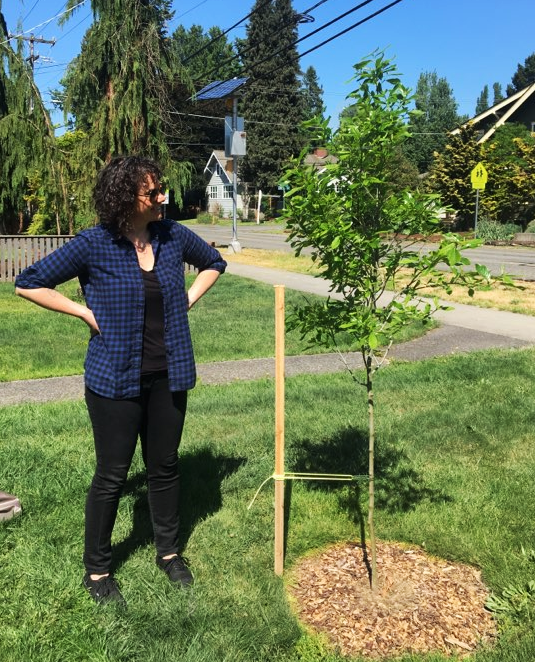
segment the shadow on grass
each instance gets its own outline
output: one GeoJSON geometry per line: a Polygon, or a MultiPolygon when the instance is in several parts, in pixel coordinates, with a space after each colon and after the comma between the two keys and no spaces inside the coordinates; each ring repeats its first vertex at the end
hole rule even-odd
{"type": "MultiPolygon", "coordinates": [[[[344,491],[344,495],[340,495],[340,503],[351,512],[355,512],[356,502],[360,501],[359,494],[366,490],[368,470],[368,435],[355,427],[342,430],[327,438],[313,440],[309,439],[298,440],[290,449],[289,456],[292,471],[299,472],[347,474],[360,476],[357,490],[344,491]]],[[[434,502],[452,501],[446,492],[426,486],[423,478],[412,465],[410,459],[404,451],[389,443],[377,443],[375,451],[375,466],[376,488],[375,499],[377,507],[392,512],[405,512],[412,509],[423,500],[434,502]]],[[[324,481],[306,481],[309,488],[329,491],[338,490],[347,483],[324,481]]]]}
{"type": "MultiPolygon", "coordinates": [[[[197,522],[216,512],[222,506],[221,485],[225,478],[235,472],[245,463],[246,459],[213,454],[208,448],[193,453],[180,455],[179,461],[180,481],[180,549],[184,548],[197,522]]],[[[136,549],[143,547],[153,541],[153,531],[147,497],[145,472],[131,476],[128,480],[123,495],[134,495],[132,531],[128,537],[113,547],[114,569],[120,567],[136,549]]]]}

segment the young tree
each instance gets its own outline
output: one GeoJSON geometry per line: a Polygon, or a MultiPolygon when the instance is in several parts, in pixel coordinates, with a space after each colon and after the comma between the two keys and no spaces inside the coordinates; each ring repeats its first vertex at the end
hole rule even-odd
{"type": "Polygon", "coordinates": [[[300,72],[296,47],[298,17],[292,6],[291,0],[273,0],[267,4],[264,0],[256,0],[254,7],[257,11],[252,15],[247,28],[246,48],[243,54],[244,74],[249,77],[241,105],[246,122],[247,136],[247,156],[242,160],[241,173],[243,180],[264,191],[275,190],[282,174],[283,166],[291,156],[299,153],[302,146],[300,124],[303,116],[302,98],[298,76],[300,72]]]}
{"type": "Polygon", "coordinates": [[[517,70],[513,76],[511,83],[507,86],[506,91],[507,96],[510,96],[535,82],[535,53],[533,53],[525,59],[524,64],[518,64],[517,70]]]}
{"type": "Polygon", "coordinates": [[[432,164],[435,152],[441,152],[447,141],[447,133],[455,128],[459,121],[456,102],[451,87],[445,78],[439,78],[436,72],[423,72],[419,78],[414,98],[415,109],[420,112],[411,116],[410,125],[411,136],[405,146],[407,156],[417,167],[420,173],[427,172],[432,164]]]}
{"type": "Polygon", "coordinates": [[[476,102],[475,114],[478,115],[482,113],[489,108],[489,90],[488,85],[485,85],[481,93],[476,102]]]}
{"type": "MultiPolygon", "coordinates": [[[[305,305],[295,310],[290,324],[317,343],[333,347],[340,330],[351,334],[363,358],[368,407],[369,453],[369,501],[368,520],[372,562],[371,584],[374,591],[377,587],[376,550],[374,524],[375,469],[374,465],[375,425],[374,376],[385,355],[379,345],[389,344],[402,327],[415,320],[427,321],[441,305],[438,301],[418,299],[419,290],[425,285],[450,287],[453,282],[468,283],[473,279],[462,270],[469,262],[461,253],[478,242],[463,241],[457,235],[445,235],[439,246],[428,253],[419,252],[407,239],[414,233],[427,236],[436,232],[438,227],[436,196],[395,189],[393,167],[395,152],[408,136],[405,119],[409,111],[410,93],[400,81],[394,65],[379,52],[355,65],[354,90],[349,96],[355,108],[353,116],[342,121],[338,130],[332,135],[325,121],[319,135],[339,159],[321,173],[296,158],[285,176],[292,188],[287,195],[286,220],[290,229],[290,240],[297,253],[309,246],[321,276],[331,281],[333,296],[322,302],[305,305]],[[384,296],[389,283],[393,283],[397,291],[390,297],[384,296]],[[439,263],[448,266],[446,271],[437,271],[439,263]],[[398,280],[402,272],[408,276],[402,283],[398,280]]],[[[484,267],[476,267],[484,280],[490,276],[484,267]]],[[[359,375],[353,374],[354,381],[360,383],[359,375]]]]}
{"type": "MultiPolygon", "coordinates": [[[[70,65],[63,83],[65,88],[64,111],[73,114],[75,127],[88,135],[77,157],[84,166],[84,178],[77,194],[79,208],[90,210],[91,191],[95,174],[113,155],[129,153],[145,153],[160,162],[177,197],[189,179],[190,165],[172,160],[168,143],[168,132],[171,127],[169,93],[171,79],[181,79],[183,70],[177,61],[166,33],[165,23],[172,17],[169,0],[90,0],[95,21],[84,36],[80,54],[70,65]]],[[[77,0],[69,0],[68,7],[74,7],[77,0]]]]}

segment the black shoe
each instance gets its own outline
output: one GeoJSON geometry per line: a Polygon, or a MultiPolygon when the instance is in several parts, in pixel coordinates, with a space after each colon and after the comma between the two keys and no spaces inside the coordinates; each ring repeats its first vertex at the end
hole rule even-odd
{"type": "Polygon", "coordinates": [[[175,556],[168,559],[164,559],[158,556],[156,558],[156,563],[159,568],[166,573],[170,581],[175,584],[179,584],[185,587],[192,585],[194,580],[191,572],[187,566],[183,558],[179,556],[175,556]]]}
{"type": "Polygon", "coordinates": [[[86,573],[83,579],[83,584],[90,594],[94,601],[100,604],[104,604],[113,602],[125,606],[126,602],[119,589],[115,578],[111,576],[106,576],[100,579],[96,580],[91,579],[90,574],[86,573]]]}

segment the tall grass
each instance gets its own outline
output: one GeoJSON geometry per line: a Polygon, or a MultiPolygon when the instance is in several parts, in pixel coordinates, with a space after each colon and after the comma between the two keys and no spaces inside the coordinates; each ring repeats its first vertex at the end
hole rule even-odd
{"type": "MultiPolygon", "coordinates": [[[[273,472],[273,381],[264,380],[227,386],[200,386],[192,392],[181,454],[182,496],[182,545],[197,579],[192,592],[176,591],[155,566],[141,459],[136,455],[114,534],[115,570],[130,608],[125,612],[93,605],[80,585],[84,502],[93,467],[90,428],[81,402],[0,408],[0,486],[22,498],[23,515],[0,526],[0,591],[1,617],[0,662],[40,661],[157,662],[168,659],[189,662],[343,662],[340,656],[315,637],[303,631],[289,609],[283,581],[273,575],[273,488],[268,483],[249,511],[246,506],[261,482],[273,472]]],[[[535,547],[532,526],[535,516],[535,452],[532,441],[535,418],[535,350],[478,353],[411,364],[392,364],[377,376],[378,430],[378,495],[377,532],[379,537],[417,544],[439,556],[478,565],[491,589],[498,593],[509,584],[521,585],[533,578],[535,566],[521,550],[535,547]]],[[[346,374],[287,378],[287,470],[366,473],[365,397],[346,374]]],[[[293,483],[289,506],[286,568],[290,568],[300,556],[337,540],[358,539],[360,503],[353,487],[331,484],[293,483]]],[[[475,662],[531,662],[535,657],[533,623],[526,620],[505,629],[496,648],[475,654],[475,662]]],[[[404,662],[443,662],[446,657],[405,656],[404,662]]]]}

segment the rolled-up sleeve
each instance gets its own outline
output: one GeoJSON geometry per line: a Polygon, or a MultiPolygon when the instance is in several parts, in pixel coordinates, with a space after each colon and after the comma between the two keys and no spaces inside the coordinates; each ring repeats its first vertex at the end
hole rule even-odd
{"type": "Polygon", "coordinates": [[[77,235],[61,247],[24,270],[16,277],[15,286],[22,289],[53,288],[57,285],[80,275],[86,266],[89,248],[89,242],[83,235],[77,235]]]}
{"type": "Polygon", "coordinates": [[[188,228],[182,226],[178,226],[183,234],[182,238],[184,247],[184,261],[201,271],[212,269],[222,273],[225,271],[227,264],[218,251],[204,240],[188,228]]]}

